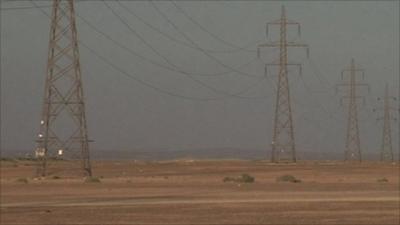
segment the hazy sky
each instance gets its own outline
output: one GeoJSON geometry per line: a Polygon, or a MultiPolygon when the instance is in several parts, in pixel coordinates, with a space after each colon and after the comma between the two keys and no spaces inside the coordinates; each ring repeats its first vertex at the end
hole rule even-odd
{"type": "MultiPolygon", "coordinates": [[[[305,53],[300,50],[290,50],[290,61],[303,63],[303,72],[301,77],[292,71],[289,76],[293,103],[295,135],[298,151],[343,152],[345,137],[346,107],[341,107],[339,99],[346,92],[335,93],[335,84],[340,82],[340,71],[349,65],[351,58],[355,58],[356,64],[366,70],[365,82],[371,84],[371,93],[364,92],[368,103],[360,108],[360,122],[362,149],[366,152],[377,152],[381,142],[382,124],[375,121],[379,114],[372,112],[372,108],[381,106],[375,99],[382,95],[385,83],[389,82],[392,95],[398,95],[399,83],[399,1],[244,1],[182,1],[176,2],[193,20],[187,17],[170,2],[123,1],[124,9],[116,1],[107,1],[108,5],[120,15],[136,33],[123,24],[101,1],[85,1],[76,4],[78,32],[78,39],[120,69],[133,76],[170,93],[193,98],[219,98],[214,101],[197,101],[173,97],[146,87],[106,64],[84,47],[80,47],[82,71],[86,98],[89,135],[95,141],[91,146],[91,150],[160,149],[186,149],[230,147],[250,149],[270,149],[276,80],[272,69],[269,79],[247,77],[230,71],[234,68],[248,74],[264,76],[264,63],[278,59],[277,51],[263,52],[262,57],[257,60],[256,45],[267,42],[265,35],[265,23],[280,18],[281,4],[286,7],[288,18],[302,24],[302,30],[300,42],[310,44],[310,58],[305,57],[305,53]],[[172,67],[145,44],[143,40],[179,69],[190,73],[205,74],[225,74],[218,76],[186,76],[155,65],[159,64],[172,67]],[[148,59],[153,60],[153,64],[128,52],[95,31],[82,18],[120,44],[128,47],[148,59]],[[194,77],[212,88],[206,88],[193,81],[194,77]],[[253,98],[236,98],[222,93],[230,93],[253,98]],[[153,28],[145,24],[127,10],[132,11],[153,28]],[[248,92],[239,93],[248,87],[252,87],[248,92]]],[[[39,127],[48,47],[49,19],[37,9],[1,10],[1,146],[3,150],[23,150],[29,152],[33,150],[39,127]]],[[[32,7],[29,1],[2,2],[1,7],[32,7]]],[[[393,133],[396,149],[398,140],[397,124],[393,122],[393,133]]],[[[39,5],[50,5],[51,1],[37,1],[39,5]]],[[[292,29],[289,38],[294,40],[296,31],[292,29]]],[[[278,30],[272,28],[271,32],[273,40],[278,30]]],[[[50,7],[42,9],[50,13],[50,7]]]]}

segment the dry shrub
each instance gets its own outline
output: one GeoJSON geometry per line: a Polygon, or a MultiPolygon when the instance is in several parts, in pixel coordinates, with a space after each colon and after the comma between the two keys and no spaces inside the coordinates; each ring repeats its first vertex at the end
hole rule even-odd
{"type": "Polygon", "coordinates": [[[285,175],[281,176],[277,178],[276,179],[277,182],[284,182],[299,183],[301,182],[301,180],[296,178],[295,176],[291,175],[285,175]]]}
{"type": "Polygon", "coordinates": [[[255,182],[255,178],[247,174],[242,174],[241,176],[237,177],[225,177],[223,180],[223,182],[228,182],[245,183],[251,183],[255,182]]]}
{"type": "Polygon", "coordinates": [[[101,183],[101,180],[97,177],[86,177],[84,181],[86,183],[101,183]]]}
{"type": "Polygon", "coordinates": [[[19,183],[28,184],[28,179],[26,178],[19,178],[15,181],[19,183]]]}
{"type": "Polygon", "coordinates": [[[378,179],[377,178],[377,182],[382,183],[386,183],[390,181],[385,177],[382,178],[378,179]]]}

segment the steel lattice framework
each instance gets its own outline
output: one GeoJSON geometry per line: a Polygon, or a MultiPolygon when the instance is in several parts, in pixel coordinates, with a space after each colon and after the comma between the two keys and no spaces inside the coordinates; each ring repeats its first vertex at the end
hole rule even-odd
{"type": "Polygon", "coordinates": [[[76,26],[75,19],[74,3],[73,0],[53,0],[50,34],[47,67],[47,71],[45,83],[45,92],[43,101],[42,118],[40,122],[40,130],[36,153],[38,159],[37,176],[46,176],[48,173],[48,167],[49,159],[58,158],[67,159],[80,160],[82,164],[82,168],[85,176],[92,176],[91,168],[89,156],[89,144],[85,112],[85,105],[83,93],[76,26]]]}
{"type": "Polygon", "coordinates": [[[302,47],[307,49],[307,56],[308,54],[308,45],[289,41],[287,39],[287,30],[288,26],[297,26],[298,33],[298,37],[300,37],[301,27],[298,22],[288,20],[286,17],[285,7],[282,5],[281,12],[281,19],[267,23],[266,27],[267,39],[269,35],[269,28],[272,26],[279,26],[280,28],[279,41],[258,45],[258,55],[261,47],[280,48],[279,63],[266,63],[265,70],[267,73],[268,67],[278,67],[278,77],[275,110],[273,133],[272,144],[271,161],[274,162],[287,161],[296,162],[295,137],[294,133],[292,109],[289,86],[288,69],[289,66],[293,66],[298,67],[301,76],[302,65],[298,63],[288,63],[288,47],[302,47]]]}
{"type": "Polygon", "coordinates": [[[350,68],[342,70],[341,75],[343,81],[345,73],[348,73],[350,76],[347,83],[338,84],[337,86],[344,86],[348,87],[348,95],[341,97],[341,105],[344,99],[348,99],[349,101],[348,109],[347,128],[347,132],[345,148],[345,161],[360,161],[360,163],[362,159],[361,150],[361,145],[359,131],[358,108],[358,99],[363,99],[365,105],[365,97],[357,94],[357,87],[362,86],[367,86],[369,91],[369,85],[365,83],[361,83],[357,82],[356,76],[358,72],[361,72],[363,79],[365,71],[361,68],[356,68],[354,59],[351,60],[350,68]]]}
{"type": "MultiPolygon", "coordinates": [[[[396,100],[396,98],[392,96],[389,95],[389,89],[388,84],[386,84],[385,89],[385,93],[383,99],[383,114],[384,112],[383,118],[378,118],[378,120],[383,120],[383,127],[382,142],[380,152],[380,160],[383,161],[394,161],[393,151],[392,146],[392,141],[391,124],[392,120],[396,120],[397,119],[392,117],[391,112],[392,110],[396,110],[395,108],[391,107],[390,101],[392,100],[396,100]]],[[[380,98],[377,99],[380,100],[380,98]]]]}

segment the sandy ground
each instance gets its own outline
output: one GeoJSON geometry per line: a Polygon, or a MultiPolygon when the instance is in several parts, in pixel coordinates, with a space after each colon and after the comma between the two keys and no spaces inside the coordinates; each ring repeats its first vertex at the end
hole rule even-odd
{"type": "Polygon", "coordinates": [[[1,224],[10,225],[68,225],[77,224],[108,225],[131,224],[262,224],[290,225],[326,224],[349,225],[372,224],[381,225],[400,224],[399,164],[365,162],[353,164],[337,162],[300,162],[296,164],[272,164],[261,161],[201,161],[182,160],[165,162],[107,161],[93,161],[94,176],[101,177],[101,183],[84,183],[82,178],[71,176],[74,172],[68,162],[57,162],[52,165],[53,174],[46,179],[34,179],[34,164],[28,161],[10,162],[1,162],[1,224]],[[255,177],[255,183],[245,183],[221,182],[225,176],[238,176],[245,173],[255,177]],[[276,178],[287,173],[301,179],[300,183],[277,182],[276,178]],[[18,178],[28,178],[28,183],[17,182],[18,178]],[[377,182],[384,177],[389,182],[377,182]],[[52,179],[56,174],[61,179],[52,179]]]}

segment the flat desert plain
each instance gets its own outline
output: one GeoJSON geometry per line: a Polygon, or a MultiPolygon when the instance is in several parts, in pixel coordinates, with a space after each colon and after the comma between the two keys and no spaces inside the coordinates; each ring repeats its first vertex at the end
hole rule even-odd
{"type": "Polygon", "coordinates": [[[355,225],[366,224],[387,225],[391,224],[396,225],[400,224],[399,209],[399,164],[371,162],[356,163],[303,161],[293,164],[273,164],[263,161],[217,160],[184,160],[153,162],[127,161],[92,161],[94,176],[100,178],[100,182],[84,182],[84,178],[69,176],[71,162],[57,162],[52,164],[54,174],[45,179],[34,179],[35,162],[25,161],[2,161],[1,166],[1,225],[67,225],[78,224],[82,225],[159,224],[208,224],[248,224],[299,225],[320,224],[355,225]],[[247,173],[255,178],[255,183],[223,182],[224,177],[237,177],[247,173]],[[277,178],[284,175],[292,175],[300,182],[277,182],[277,178]]]}

